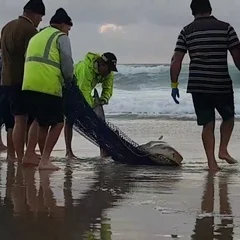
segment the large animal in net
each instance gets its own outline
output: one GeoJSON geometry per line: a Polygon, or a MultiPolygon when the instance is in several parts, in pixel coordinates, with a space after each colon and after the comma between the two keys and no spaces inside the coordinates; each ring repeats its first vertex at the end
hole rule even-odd
{"type": "Polygon", "coordinates": [[[64,92],[65,106],[69,114],[73,114],[75,116],[76,120],[74,124],[74,130],[79,133],[94,144],[100,147],[111,156],[112,159],[117,162],[135,165],[179,165],[183,159],[180,154],[166,143],[160,140],[151,142],[141,146],[131,139],[122,131],[118,127],[111,123],[103,120],[96,114],[86,101],[83,95],[77,86],[74,84],[67,87],[64,92]],[[159,151],[159,147],[161,147],[160,153],[159,151]]]}

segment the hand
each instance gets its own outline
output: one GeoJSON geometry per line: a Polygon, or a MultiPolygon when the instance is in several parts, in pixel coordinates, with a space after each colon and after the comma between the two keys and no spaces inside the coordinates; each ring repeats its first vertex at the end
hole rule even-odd
{"type": "Polygon", "coordinates": [[[94,105],[97,106],[101,106],[105,105],[105,102],[101,101],[99,101],[99,102],[94,105]]]}
{"type": "Polygon", "coordinates": [[[177,97],[180,98],[179,91],[179,89],[177,88],[172,88],[172,92],[171,95],[176,104],[179,104],[179,100],[178,102],[177,97]]]}
{"type": "Polygon", "coordinates": [[[64,81],[63,88],[67,89],[71,89],[71,88],[73,85],[73,80],[72,79],[68,79],[64,81]]]}

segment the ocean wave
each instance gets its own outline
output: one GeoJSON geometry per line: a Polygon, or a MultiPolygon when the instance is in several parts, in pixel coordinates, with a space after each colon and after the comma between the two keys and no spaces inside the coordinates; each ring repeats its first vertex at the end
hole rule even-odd
{"type": "MultiPolygon", "coordinates": [[[[170,78],[170,66],[162,64],[160,65],[119,65],[118,68],[119,72],[115,74],[114,88],[124,90],[128,90],[137,91],[143,89],[153,89],[161,87],[165,87],[169,86],[170,78]]],[[[189,71],[188,69],[189,67],[187,64],[183,64],[179,78],[181,87],[187,88],[188,75],[189,71]]],[[[230,65],[229,68],[231,77],[233,81],[234,87],[240,88],[240,72],[234,66],[230,65]]]]}
{"type": "MultiPolygon", "coordinates": [[[[114,86],[113,95],[109,103],[105,108],[106,114],[110,116],[126,116],[157,117],[167,117],[179,119],[195,119],[195,113],[191,98],[191,94],[187,94],[186,90],[188,79],[188,65],[183,65],[179,79],[180,79],[180,83],[179,87],[180,91],[180,105],[175,104],[171,97],[170,76],[170,69],[169,65],[159,64],[161,65],[119,65],[118,67],[119,73],[117,73],[114,81],[114,86]]],[[[235,105],[236,117],[240,118],[240,72],[233,66],[229,67],[233,82],[235,95],[235,105]]],[[[101,87],[97,89],[101,91],[101,87]]],[[[215,115],[219,118],[219,114],[215,115]]]]}
{"type": "Polygon", "coordinates": [[[126,75],[141,74],[145,73],[150,74],[156,74],[165,73],[169,71],[170,67],[171,66],[163,65],[119,65],[118,68],[118,74],[126,75]]]}
{"type": "MultiPolygon", "coordinates": [[[[168,88],[164,88],[152,90],[143,89],[135,92],[131,91],[123,90],[114,90],[114,95],[107,106],[104,107],[105,111],[108,116],[124,116],[147,117],[163,117],[181,119],[185,118],[188,119],[195,119],[195,113],[192,101],[191,94],[187,94],[185,89],[180,89],[180,104],[175,104],[171,96],[171,91],[170,87],[168,88]]],[[[236,118],[240,118],[240,89],[235,91],[235,106],[236,118]]],[[[217,119],[221,116],[216,112],[217,119]]]]}

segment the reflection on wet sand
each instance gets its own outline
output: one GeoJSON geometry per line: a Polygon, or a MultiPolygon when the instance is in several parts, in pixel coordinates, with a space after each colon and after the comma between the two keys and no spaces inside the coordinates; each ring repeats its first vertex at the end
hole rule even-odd
{"type": "Polygon", "coordinates": [[[64,199],[65,203],[64,206],[57,206],[56,201],[51,186],[51,172],[45,171],[37,171],[31,168],[23,168],[20,166],[15,166],[9,163],[6,182],[6,200],[0,199],[0,219],[1,239],[8,240],[25,240],[42,239],[46,240],[75,239],[94,239],[111,240],[111,228],[109,222],[104,216],[104,210],[114,206],[125,196],[122,196],[130,190],[130,184],[127,180],[128,173],[124,166],[115,167],[103,166],[96,167],[95,172],[95,183],[84,193],[82,198],[72,200],[72,172],[71,165],[67,164],[65,170],[63,189],[64,199]],[[37,172],[40,178],[40,185],[38,190],[37,188],[35,178],[37,172]]]}
{"type": "Polygon", "coordinates": [[[196,211],[199,205],[195,203],[201,198],[198,188],[201,184],[202,173],[185,173],[185,178],[189,177],[184,183],[183,176],[184,172],[149,168],[133,168],[125,165],[82,162],[62,162],[63,171],[53,173],[46,171],[40,171],[30,168],[23,168],[19,166],[0,162],[0,239],[7,240],[95,240],[136,239],[161,240],[178,238],[182,239],[205,240],[211,240],[215,239],[224,240],[233,239],[233,218],[228,196],[228,185],[232,174],[228,172],[215,175],[208,174],[205,180],[204,193],[202,198],[201,213],[195,221],[196,211]],[[221,207],[214,212],[214,205],[219,195],[221,207]],[[195,223],[195,229],[192,235],[192,218],[195,223]],[[86,184],[87,188],[82,189],[86,184]],[[196,193],[197,197],[192,198],[196,193]]]}
{"type": "Polygon", "coordinates": [[[194,233],[192,236],[192,240],[211,240],[215,239],[224,240],[232,240],[234,232],[233,229],[233,219],[231,207],[229,202],[228,193],[228,185],[230,173],[221,174],[217,177],[216,175],[209,173],[206,178],[206,182],[204,192],[202,199],[201,209],[202,215],[197,218],[195,226],[194,233]],[[218,185],[220,205],[219,213],[215,214],[214,211],[214,202],[216,201],[215,196],[215,189],[216,179],[219,183],[218,185]],[[216,224],[216,220],[220,220],[221,224],[216,224]]]}

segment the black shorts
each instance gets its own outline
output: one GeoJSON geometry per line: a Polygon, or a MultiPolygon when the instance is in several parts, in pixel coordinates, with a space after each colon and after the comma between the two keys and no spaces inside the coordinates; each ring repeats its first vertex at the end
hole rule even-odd
{"type": "Polygon", "coordinates": [[[194,106],[198,125],[205,125],[212,121],[215,121],[215,109],[216,109],[224,121],[226,121],[232,118],[234,118],[235,113],[234,104],[234,97],[233,93],[225,94],[211,94],[197,93],[193,93],[192,96],[194,106]]]}
{"type": "Polygon", "coordinates": [[[28,115],[32,117],[32,119],[36,119],[36,120],[41,128],[42,127],[52,126],[63,122],[64,118],[63,113],[63,102],[61,97],[59,97],[43,93],[32,91],[23,91],[24,93],[27,109],[27,111],[28,115]]]}
{"type": "Polygon", "coordinates": [[[0,86],[0,118],[1,124],[4,124],[5,126],[6,131],[9,129],[13,129],[14,125],[14,116],[12,115],[10,101],[9,95],[11,94],[8,92],[12,90],[8,87],[2,86],[0,86]]]}
{"type": "Polygon", "coordinates": [[[14,116],[21,115],[25,115],[27,114],[27,110],[25,104],[25,99],[23,91],[21,90],[21,86],[4,86],[5,88],[9,88],[8,92],[10,101],[11,109],[11,111],[14,116]]]}
{"type": "Polygon", "coordinates": [[[30,125],[33,123],[34,119],[34,117],[30,115],[28,117],[27,124],[30,125]]]}

